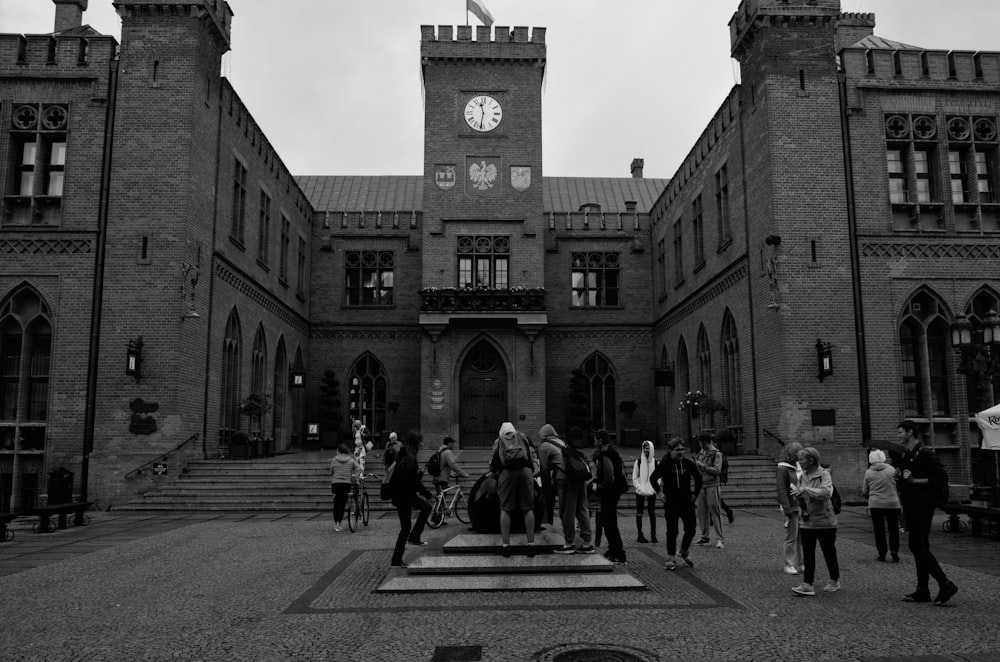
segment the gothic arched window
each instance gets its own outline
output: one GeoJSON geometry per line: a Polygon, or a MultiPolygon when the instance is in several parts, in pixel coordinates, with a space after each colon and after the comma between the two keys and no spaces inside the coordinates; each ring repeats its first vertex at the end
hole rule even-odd
{"type": "Polygon", "coordinates": [[[584,361],[582,369],[590,384],[589,398],[590,412],[592,424],[595,429],[604,429],[613,433],[617,430],[616,414],[617,410],[615,401],[616,395],[616,381],[613,369],[609,361],[600,352],[596,352],[584,361]]]}
{"type": "Polygon", "coordinates": [[[905,307],[899,330],[899,336],[904,416],[915,418],[947,417],[951,415],[948,387],[947,355],[949,350],[949,323],[941,313],[938,300],[928,291],[922,290],[912,296],[905,307]]]}
{"type": "Polygon", "coordinates": [[[349,415],[354,419],[361,420],[373,436],[385,429],[387,380],[385,371],[380,361],[367,351],[357,361],[351,371],[349,379],[349,415]]]}
{"type": "Polygon", "coordinates": [[[272,425],[271,435],[275,442],[275,449],[285,450],[285,424],[289,373],[283,337],[279,337],[273,369],[273,383],[274,387],[272,425]]]}
{"type": "Polygon", "coordinates": [[[726,420],[728,429],[742,428],[742,412],[740,366],[740,352],[736,326],[732,313],[727,308],[723,320],[721,338],[722,370],[722,402],[726,409],[726,420]]]}
{"type": "Polygon", "coordinates": [[[220,421],[222,429],[235,430],[239,428],[240,416],[239,412],[241,371],[240,367],[241,355],[241,327],[238,314],[235,307],[228,318],[224,334],[222,353],[222,373],[220,403],[220,421]]]}
{"type": "Polygon", "coordinates": [[[44,450],[47,426],[52,329],[50,308],[32,287],[24,286],[0,302],[0,450],[44,450]]]}

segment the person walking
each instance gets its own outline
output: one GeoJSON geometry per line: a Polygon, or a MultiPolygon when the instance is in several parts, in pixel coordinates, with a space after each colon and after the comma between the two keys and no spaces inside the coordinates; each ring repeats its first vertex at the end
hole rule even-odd
{"type": "Polygon", "coordinates": [[[676,567],[677,537],[679,532],[678,521],[683,521],[684,531],[680,547],[680,557],[688,567],[695,567],[689,552],[696,530],[695,504],[702,487],[701,472],[690,458],[684,456],[690,454],[683,439],[676,437],[668,441],[667,452],[662,461],[658,463],[650,478],[650,483],[663,491],[663,506],[666,523],[666,534],[667,558],[664,568],[673,571],[676,567]]]}
{"type": "Polygon", "coordinates": [[[894,467],[886,463],[886,456],[883,451],[875,449],[869,452],[869,467],[863,479],[862,495],[868,499],[868,507],[873,526],[877,552],[877,561],[884,562],[888,550],[894,563],[899,562],[899,527],[900,503],[897,488],[897,475],[894,467]],[[888,527],[888,548],[886,541],[886,527],[888,527]]]}
{"type": "Polygon", "coordinates": [[[698,440],[701,449],[695,459],[695,463],[702,475],[702,489],[698,496],[697,507],[697,513],[701,534],[701,538],[694,544],[699,545],[710,545],[709,531],[710,526],[715,533],[717,541],[715,546],[719,549],[724,549],[724,539],[722,522],[720,476],[722,469],[722,455],[715,446],[713,436],[706,434],[700,434],[698,440]]]}
{"type": "Polygon", "coordinates": [[[897,437],[906,449],[902,461],[902,479],[900,483],[900,499],[908,532],[908,546],[913,555],[917,574],[917,586],[915,591],[903,597],[908,602],[930,602],[929,578],[934,577],[940,590],[932,602],[936,605],[944,605],[957,593],[958,587],[948,579],[930,549],[929,536],[935,508],[947,502],[948,476],[936,454],[921,444],[917,424],[906,419],[897,425],[897,437]]]}
{"type": "Polygon", "coordinates": [[[658,542],[656,535],[656,487],[650,482],[650,477],[655,470],[656,465],[652,441],[648,440],[642,442],[640,456],[635,461],[633,466],[632,477],[636,503],[637,543],[658,542]],[[647,540],[643,534],[642,527],[644,511],[648,511],[650,526],[650,540],[647,540]]]}
{"type": "Polygon", "coordinates": [[[596,457],[597,473],[596,482],[601,505],[601,519],[608,545],[605,558],[615,563],[622,564],[628,563],[619,528],[617,508],[621,495],[627,487],[627,481],[623,473],[622,461],[619,454],[612,444],[608,432],[602,429],[595,432],[595,439],[598,445],[596,457]]]}
{"type": "Polygon", "coordinates": [[[397,453],[395,460],[395,468],[391,477],[392,493],[392,502],[396,509],[400,523],[400,527],[391,561],[391,566],[404,567],[403,556],[406,544],[421,546],[427,545],[421,537],[432,507],[427,500],[433,498],[422,482],[422,475],[417,462],[417,455],[421,446],[422,436],[418,431],[412,430],[407,433],[403,446],[397,453]],[[411,513],[415,508],[418,512],[416,523],[411,525],[411,513]]]}
{"type": "Polygon", "coordinates": [[[451,478],[453,474],[460,478],[464,478],[470,475],[461,468],[456,459],[453,449],[455,441],[452,437],[448,436],[443,439],[441,444],[437,451],[439,458],[439,466],[440,470],[432,479],[435,488],[438,493],[449,487],[451,478]]]}
{"type": "Polygon", "coordinates": [[[329,467],[331,492],[333,496],[333,506],[334,528],[339,533],[342,529],[342,522],[353,479],[361,473],[362,469],[346,445],[342,443],[337,445],[337,454],[330,460],[329,467]]]}
{"type": "Polygon", "coordinates": [[[798,454],[803,446],[797,442],[791,442],[783,447],[779,454],[776,475],[778,504],[784,517],[784,536],[783,553],[785,574],[796,575],[803,569],[802,546],[799,533],[801,511],[796,498],[792,493],[792,487],[798,484],[801,470],[798,464],[798,454]]]}
{"type": "Polygon", "coordinates": [[[836,547],[837,522],[831,501],[834,486],[829,472],[821,466],[819,453],[815,448],[807,447],[798,452],[798,460],[803,472],[797,484],[791,488],[792,495],[798,500],[801,513],[800,534],[804,560],[804,572],[803,583],[791,589],[793,593],[802,596],[815,596],[814,583],[816,564],[816,547],[818,543],[822,551],[829,575],[829,580],[822,590],[829,592],[839,591],[841,587],[839,565],[836,547]]]}
{"type": "Polygon", "coordinates": [[[505,422],[501,425],[498,438],[494,441],[490,467],[497,476],[497,491],[500,502],[500,522],[502,555],[509,556],[512,513],[523,513],[527,545],[534,546],[535,523],[534,502],[534,459],[531,452],[531,445],[525,437],[519,434],[511,422],[505,422]]]}

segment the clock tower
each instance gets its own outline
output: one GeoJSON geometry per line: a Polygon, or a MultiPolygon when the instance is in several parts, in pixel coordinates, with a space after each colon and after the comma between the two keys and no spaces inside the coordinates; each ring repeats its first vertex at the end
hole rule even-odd
{"type": "Polygon", "coordinates": [[[426,436],[452,434],[462,447],[489,446],[503,421],[537,429],[545,415],[544,330],[546,319],[543,229],[541,95],[546,53],[544,28],[477,26],[474,41],[472,26],[422,26],[421,57],[425,114],[424,143],[421,325],[423,329],[421,427],[426,436]]]}

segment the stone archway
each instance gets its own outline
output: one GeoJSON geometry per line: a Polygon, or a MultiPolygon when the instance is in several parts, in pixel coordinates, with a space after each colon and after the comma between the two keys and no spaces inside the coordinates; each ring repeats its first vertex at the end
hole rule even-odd
{"type": "Polygon", "coordinates": [[[500,425],[508,418],[507,387],[507,373],[503,360],[494,346],[483,339],[473,347],[463,362],[459,377],[460,426],[459,441],[463,448],[489,448],[496,437],[500,425]]]}

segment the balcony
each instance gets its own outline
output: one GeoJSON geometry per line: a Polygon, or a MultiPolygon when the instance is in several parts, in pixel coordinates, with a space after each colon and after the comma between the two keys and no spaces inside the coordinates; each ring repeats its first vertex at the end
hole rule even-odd
{"type": "Polygon", "coordinates": [[[422,313],[492,313],[515,312],[541,312],[545,310],[545,293],[543,288],[515,288],[506,289],[478,288],[425,288],[420,291],[422,313]]]}

